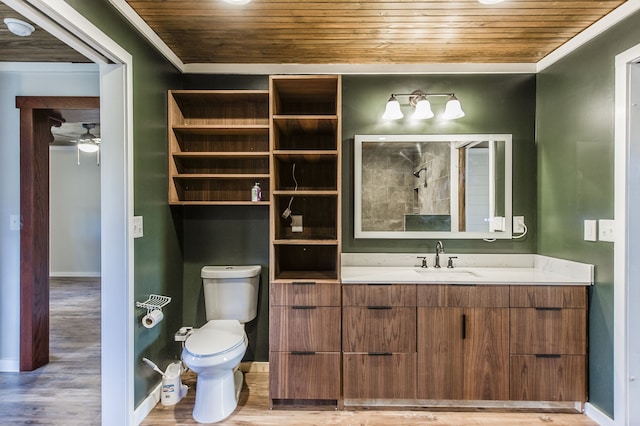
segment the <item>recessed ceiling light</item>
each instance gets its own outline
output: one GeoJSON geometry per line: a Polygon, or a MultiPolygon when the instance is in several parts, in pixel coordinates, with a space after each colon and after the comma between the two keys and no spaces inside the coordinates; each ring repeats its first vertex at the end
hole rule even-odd
{"type": "Polygon", "coordinates": [[[23,37],[30,36],[36,29],[30,24],[21,20],[12,18],[5,18],[4,22],[11,33],[15,35],[23,37]]]}
{"type": "Polygon", "coordinates": [[[223,0],[227,3],[235,5],[243,5],[248,3],[252,0],[223,0]]]}

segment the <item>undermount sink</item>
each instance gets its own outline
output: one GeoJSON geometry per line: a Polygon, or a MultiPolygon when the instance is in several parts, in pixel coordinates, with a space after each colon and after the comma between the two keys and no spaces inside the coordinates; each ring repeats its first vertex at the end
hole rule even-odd
{"type": "Polygon", "coordinates": [[[479,274],[473,271],[467,269],[445,268],[419,268],[414,268],[414,271],[420,274],[442,274],[447,276],[466,277],[479,277],[479,274]]]}

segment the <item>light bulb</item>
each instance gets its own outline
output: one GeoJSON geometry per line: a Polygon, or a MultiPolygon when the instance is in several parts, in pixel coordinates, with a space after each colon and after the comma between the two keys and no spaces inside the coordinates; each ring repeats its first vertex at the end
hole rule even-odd
{"type": "Polygon", "coordinates": [[[465,116],[465,114],[461,107],[460,101],[456,97],[452,95],[445,107],[445,111],[443,115],[443,119],[456,119],[461,118],[465,116]]]}
{"type": "Polygon", "coordinates": [[[386,105],[385,111],[382,118],[386,120],[395,120],[403,118],[403,114],[400,108],[400,104],[393,94],[391,96],[386,105]]]}
{"type": "Polygon", "coordinates": [[[421,97],[416,104],[415,112],[412,116],[413,119],[428,119],[434,117],[434,113],[432,112],[430,103],[426,97],[421,97]]]}

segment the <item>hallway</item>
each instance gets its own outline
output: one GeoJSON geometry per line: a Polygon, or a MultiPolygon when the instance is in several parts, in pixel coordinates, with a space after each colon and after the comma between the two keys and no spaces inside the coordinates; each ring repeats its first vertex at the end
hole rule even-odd
{"type": "Polygon", "coordinates": [[[2,415],[1,424],[22,425],[101,425],[100,349],[100,278],[50,278],[50,363],[32,372],[12,373],[0,373],[0,411],[2,415]]]}

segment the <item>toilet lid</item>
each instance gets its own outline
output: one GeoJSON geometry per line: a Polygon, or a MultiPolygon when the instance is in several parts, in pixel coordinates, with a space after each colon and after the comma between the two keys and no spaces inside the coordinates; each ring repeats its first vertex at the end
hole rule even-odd
{"type": "Polygon", "coordinates": [[[185,347],[191,354],[201,356],[221,353],[233,349],[244,341],[244,331],[241,327],[240,330],[226,329],[218,329],[214,327],[207,327],[194,331],[185,343],[185,347]]]}

